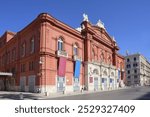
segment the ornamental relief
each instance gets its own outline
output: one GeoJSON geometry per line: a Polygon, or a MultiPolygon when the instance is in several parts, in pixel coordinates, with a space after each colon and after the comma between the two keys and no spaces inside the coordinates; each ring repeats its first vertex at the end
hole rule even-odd
{"type": "Polygon", "coordinates": [[[94,74],[99,75],[99,68],[94,66],[89,66],[88,69],[89,73],[88,71],[88,74],[94,74]]]}
{"type": "Polygon", "coordinates": [[[112,60],[111,55],[109,53],[107,60],[109,65],[110,63],[111,65],[112,60]]]}
{"type": "Polygon", "coordinates": [[[108,76],[107,70],[104,70],[103,75],[104,76],[108,76]]]}
{"type": "Polygon", "coordinates": [[[92,35],[88,34],[87,37],[88,39],[92,39],[92,35]]]}
{"type": "Polygon", "coordinates": [[[98,69],[94,69],[93,72],[93,74],[98,75],[99,75],[99,73],[98,69]]]}
{"type": "Polygon", "coordinates": [[[111,73],[110,77],[113,78],[114,78],[115,75],[114,72],[111,72],[111,73]]]}
{"type": "Polygon", "coordinates": [[[88,74],[91,76],[93,73],[92,67],[89,67],[89,68],[88,72],[89,70],[88,74]]]}

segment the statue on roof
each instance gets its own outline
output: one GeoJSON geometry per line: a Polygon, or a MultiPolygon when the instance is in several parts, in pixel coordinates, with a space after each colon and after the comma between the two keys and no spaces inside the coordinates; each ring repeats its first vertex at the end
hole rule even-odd
{"type": "Polygon", "coordinates": [[[101,28],[105,29],[104,24],[100,19],[99,19],[96,25],[101,28]]]}
{"type": "Polygon", "coordinates": [[[112,36],[112,40],[115,42],[116,42],[115,38],[116,37],[112,36]]]}
{"type": "Polygon", "coordinates": [[[84,13],[83,16],[83,21],[88,21],[86,22],[90,21],[88,19],[88,15],[84,13]]]}

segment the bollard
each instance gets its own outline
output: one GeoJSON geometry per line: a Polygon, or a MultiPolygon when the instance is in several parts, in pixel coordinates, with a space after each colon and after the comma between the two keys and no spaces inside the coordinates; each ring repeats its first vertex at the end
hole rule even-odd
{"type": "Polygon", "coordinates": [[[49,96],[49,93],[47,92],[45,92],[45,96],[49,96]]]}
{"type": "Polygon", "coordinates": [[[83,93],[83,87],[81,90],[81,93],[83,93]]]}
{"type": "Polygon", "coordinates": [[[19,95],[20,100],[24,100],[23,94],[21,92],[19,95]]]}

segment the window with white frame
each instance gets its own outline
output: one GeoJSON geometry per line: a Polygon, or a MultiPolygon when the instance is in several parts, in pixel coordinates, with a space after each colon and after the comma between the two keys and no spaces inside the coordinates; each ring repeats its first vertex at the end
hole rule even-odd
{"type": "Polygon", "coordinates": [[[78,46],[75,44],[73,47],[73,54],[77,56],[78,54],[78,46]]]}
{"type": "Polygon", "coordinates": [[[57,46],[58,48],[57,49],[61,51],[63,51],[63,41],[60,37],[58,40],[58,45],[57,46]]]}

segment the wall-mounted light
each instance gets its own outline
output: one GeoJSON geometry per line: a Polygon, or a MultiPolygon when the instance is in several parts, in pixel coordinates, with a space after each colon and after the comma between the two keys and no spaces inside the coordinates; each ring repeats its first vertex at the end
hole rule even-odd
{"type": "Polygon", "coordinates": [[[39,64],[43,64],[42,56],[41,58],[40,56],[39,64]]]}

